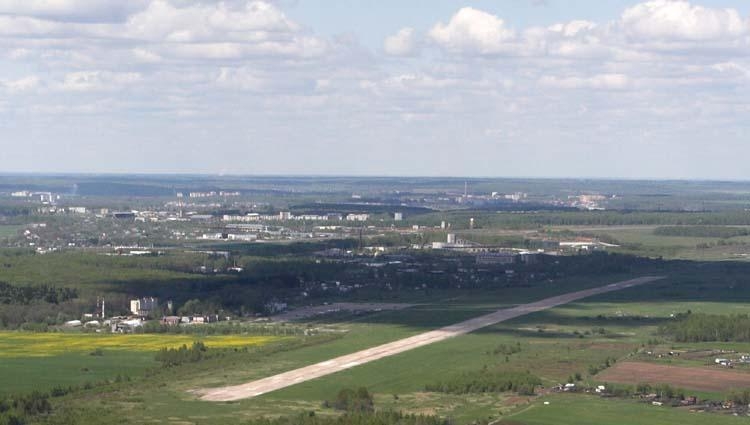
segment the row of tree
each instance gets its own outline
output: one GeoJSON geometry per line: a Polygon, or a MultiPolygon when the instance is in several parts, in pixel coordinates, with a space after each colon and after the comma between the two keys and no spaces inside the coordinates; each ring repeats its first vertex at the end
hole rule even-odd
{"type": "Polygon", "coordinates": [[[365,413],[349,413],[339,416],[319,416],[314,414],[314,412],[297,416],[274,418],[261,418],[252,420],[246,423],[248,425],[452,425],[452,421],[434,416],[404,414],[400,412],[385,411],[387,412],[365,413]]]}

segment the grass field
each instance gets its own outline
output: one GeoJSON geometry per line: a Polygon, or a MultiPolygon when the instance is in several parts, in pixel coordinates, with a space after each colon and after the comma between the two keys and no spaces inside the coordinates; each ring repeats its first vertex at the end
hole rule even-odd
{"type": "Polygon", "coordinates": [[[111,335],[72,333],[42,333],[0,332],[0,392],[28,391],[34,389],[42,390],[57,385],[78,385],[88,382],[98,382],[118,375],[135,377],[143,374],[148,369],[159,365],[154,359],[156,350],[166,347],[175,347],[201,340],[210,348],[258,347],[291,339],[286,337],[232,335],[228,336],[162,335],[151,334],[141,335],[111,335]],[[97,349],[101,350],[100,355],[91,355],[97,349]]]}
{"type": "MultiPolygon", "coordinates": [[[[328,319],[345,321],[329,324],[317,319],[313,326],[327,328],[341,337],[286,349],[205,361],[164,370],[156,375],[118,388],[105,394],[88,393],[60,400],[60,406],[105,412],[114,418],[128,416],[131,423],[191,423],[210,424],[241,423],[249,417],[287,415],[314,410],[317,414],[332,415],[335,411],[321,407],[322,400],[332,400],[341,388],[365,386],[375,394],[377,408],[440,415],[453,418],[457,424],[467,424],[478,419],[506,419],[522,424],[621,424],[638,416],[638,423],[646,425],[707,423],[691,422],[696,415],[679,409],[659,409],[625,400],[604,400],[584,396],[544,396],[553,403],[545,407],[537,397],[520,397],[510,393],[461,395],[426,392],[425,385],[465,372],[478,372],[485,367],[511,371],[530,371],[541,378],[545,386],[566,382],[569,376],[579,372],[588,385],[601,381],[588,373],[591,366],[600,366],[609,359],[628,360],[651,339],[658,339],[657,328],[673,314],[689,310],[708,313],[747,312],[746,291],[737,289],[746,277],[722,268],[698,273],[688,271],[644,288],[635,288],[600,296],[515,319],[466,335],[430,345],[252,399],[228,403],[199,402],[188,390],[245,382],[324,360],[482,314],[500,307],[623,279],[622,275],[556,282],[543,287],[515,288],[511,291],[466,291],[441,298],[434,295],[429,302],[401,311],[387,311],[361,316],[334,316],[328,319]],[[492,353],[500,344],[511,345],[520,342],[522,352],[509,355],[492,353]],[[130,414],[136,405],[139,413],[135,418],[130,414]],[[577,409],[586,410],[579,419],[577,409]]],[[[734,419],[711,415],[712,423],[737,423],[734,419]]],[[[672,344],[663,342],[661,349],[669,350],[672,344]]]]}
{"type": "Polygon", "coordinates": [[[22,226],[12,225],[0,225],[0,238],[12,237],[16,235],[18,231],[22,229],[22,226]]]}
{"type": "Polygon", "coordinates": [[[114,378],[118,375],[132,377],[142,376],[147,369],[159,366],[153,352],[116,350],[104,352],[103,356],[92,356],[87,353],[75,352],[46,357],[0,357],[0,395],[5,393],[28,392],[34,390],[46,391],[57,385],[68,386],[78,386],[88,383],[92,383],[114,378]]]}
{"type": "Polygon", "coordinates": [[[627,425],[639,424],[670,425],[676,424],[685,425],[730,425],[747,423],[747,418],[735,417],[729,415],[702,413],[691,413],[687,410],[653,406],[649,404],[626,400],[603,399],[596,397],[577,394],[573,395],[566,395],[560,394],[539,399],[531,405],[504,419],[498,424],[507,425],[627,425]],[[544,405],[542,401],[548,401],[550,405],[544,405]]]}
{"type": "Polygon", "coordinates": [[[622,247],[612,249],[614,251],[654,257],[659,256],[671,259],[707,260],[744,260],[750,258],[750,236],[739,236],[722,239],[717,237],[698,237],[668,236],[655,234],[654,230],[659,226],[639,226],[560,226],[550,227],[554,231],[569,231],[575,233],[581,233],[614,239],[622,247]]]}

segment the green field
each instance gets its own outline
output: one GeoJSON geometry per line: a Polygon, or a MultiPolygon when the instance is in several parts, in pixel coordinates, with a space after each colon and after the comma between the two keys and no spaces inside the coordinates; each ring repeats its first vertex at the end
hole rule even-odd
{"type": "MultiPolygon", "coordinates": [[[[750,258],[750,236],[738,236],[725,238],[711,237],[667,236],[653,233],[659,226],[649,226],[635,225],[630,226],[556,226],[549,228],[556,232],[567,231],[571,233],[597,236],[622,246],[618,248],[611,248],[612,251],[652,257],[661,257],[673,259],[704,260],[745,260],[750,258]]],[[[731,228],[747,229],[747,226],[731,226],[731,228]]]]}
{"type": "MultiPolygon", "coordinates": [[[[583,396],[550,396],[551,405],[545,406],[538,397],[518,397],[511,394],[448,394],[425,392],[425,385],[465,372],[475,372],[487,367],[513,371],[533,371],[547,387],[564,382],[573,374],[580,373],[584,381],[593,384],[598,380],[588,372],[590,366],[599,366],[609,359],[628,359],[656,334],[657,327],[675,313],[689,309],[709,313],[747,311],[745,302],[715,302],[687,277],[678,277],[655,284],[647,290],[636,288],[606,295],[522,317],[466,335],[417,349],[249,400],[227,403],[200,402],[188,391],[198,388],[240,383],[331,358],[483,313],[497,307],[535,297],[522,291],[510,296],[502,292],[453,297],[440,303],[424,304],[407,310],[382,312],[328,325],[318,322],[314,325],[336,332],[346,331],[343,337],[286,350],[207,361],[166,370],[141,382],[127,384],[106,396],[67,397],[62,402],[70,408],[86,403],[86,411],[97,408],[116,416],[128,414],[130,400],[142,400],[138,405],[139,416],[132,423],[180,421],[205,424],[236,423],[248,417],[285,415],[313,410],[324,415],[336,414],[333,410],[320,407],[323,400],[332,399],[341,388],[364,386],[374,393],[377,408],[451,417],[459,424],[490,418],[497,420],[510,417],[520,424],[554,423],[555,416],[564,414],[583,424],[617,423],[629,411],[638,411],[641,424],[691,423],[695,415],[682,410],[665,408],[661,410],[626,400],[605,400],[583,396]],[[519,342],[522,352],[509,355],[493,354],[493,349],[501,344],[511,345],[519,342]],[[584,406],[592,406],[579,421],[574,412],[584,406]],[[677,288],[683,291],[676,301],[668,300],[677,288]]],[[[732,418],[710,415],[721,423],[735,423],[732,418]]],[[[588,286],[594,279],[578,282],[577,286],[588,286]]],[[[713,344],[721,349],[726,344],[713,344]]]]}
{"type": "Polygon", "coordinates": [[[1,358],[0,363],[0,395],[5,393],[28,392],[34,390],[48,390],[56,386],[78,386],[114,378],[118,376],[137,377],[142,376],[147,369],[159,366],[159,362],[154,361],[154,352],[134,352],[119,350],[110,350],[99,356],[93,356],[82,352],[62,354],[49,357],[22,358],[1,358]]]}
{"type": "Polygon", "coordinates": [[[23,228],[22,226],[14,225],[0,225],[0,238],[4,238],[13,237],[17,235],[19,231],[23,228]]]}
{"type": "Polygon", "coordinates": [[[0,393],[48,389],[57,385],[78,385],[114,378],[118,375],[133,377],[142,376],[147,369],[159,366],[154,354],[161,348],[175,348],[184,344],[189,346],[196,340],[203,341],[208,347],[225,348],[253,347],[282,342],[290,338],[234,335],[226,336],[162,335],[152,334],[136,335],[65,333],[0,332],[0,393]]]}
{"type": "Polygon", "coordinates": [[[747,418],[735,417],[728,415],[709,413],[690,413],[688,410],[653,406],[649,404],[632,401],[613,400],[583,395],[564,395],[560,394],[536,400],[533,404],[516,412],[499,423],[505,425],[548,425],[552,424],[569,425],[630,425],[635,424],[668,425],[678,424],[685,425],[701,425],[708,424],[725,425],[742,424],[747,423],[747,418]],[[548,401],[550,405],[544,405],[542,401],[548,401]]]}

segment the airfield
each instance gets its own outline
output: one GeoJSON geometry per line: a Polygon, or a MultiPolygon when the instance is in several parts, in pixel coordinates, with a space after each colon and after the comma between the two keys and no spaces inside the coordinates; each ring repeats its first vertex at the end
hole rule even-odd
{"type": "Polygon", "coordinates": [[[610,284],[606,286],[584,290],[548,298],[539,301],[501,310],[432,331],[360,351],[266,378],[239,385],[211,389],[195,390],[202,400],[211,401],[231,401],[254,397],[300,383],[328,375],[420,347],[472,332],[476,330],[524,315],[548,309],[587,297],[650,283],[663,278],[658,276],[647,276],[610,284]]]}

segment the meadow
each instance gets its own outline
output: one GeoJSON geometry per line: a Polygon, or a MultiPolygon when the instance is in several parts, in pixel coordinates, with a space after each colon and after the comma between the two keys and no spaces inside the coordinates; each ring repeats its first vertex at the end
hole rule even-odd
{"type": "Polygon", "coordinates": [[[747,423],[747,418],[737,417],[728,415],[708,413],[691,413],[687,410],[655,406],[628,400],[615,400],[577,394],[573,395],[558,394],[541,399],[511,415],[507,415],[500,421],[498,425],[547,425],[551,424],[562,425],[621,425],[644,424],[665,425],[669,424],[696,425],[710,424],[715,425],[731,425],[747,423]],[[547,400],[548,406],[542,403],[547,400]]]}

